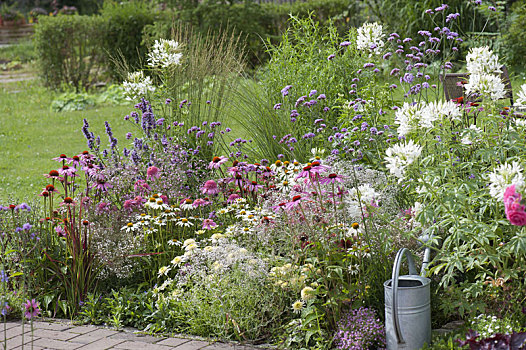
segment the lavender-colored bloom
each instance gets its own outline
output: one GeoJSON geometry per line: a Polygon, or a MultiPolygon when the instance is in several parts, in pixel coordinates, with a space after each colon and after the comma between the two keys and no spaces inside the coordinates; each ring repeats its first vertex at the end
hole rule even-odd
{"type": "Polygon", "coordinates": [[[324,107],[323,110],[325,112],[327,112],[331,109],[328,107],[324,107]]]}
{"type": "Polygon", "coordinates": [[[392,56],[392,52],[387,52],[387,53],[383,55],[383,59],[387,60],[388,59],[392,56]]]}
{"type": "Polygon", "coordinates": [[[9,277],[5,271],[4,270],[0,270],[0,282],[5,283],[7,283],[9,279],[9,277]]]}
{"type": "Polygon", "coordinates": [[[273,109],[276,110],[280,109],[282,105],[281,103],[278,103],[274,105],[273,109]]]}
{"type": "Polygon", "coordinates": [[[24,211],[30,212],[31,210],[30,206],[26,203],[24,202],[20,204],[15,207],[15,211],[22,210],[26,210],[24,211]]]}
{"type": "Polygon", "coordinates": [[[173,101],[169,98],[168,97],[165,101],[166,106],[167,105],[171,103],[173,101]]]}
{"type": "Polygon", "coordinates": [[[330,61],[334,58],[336,57],[334,56],[336,55],[332,54],[328,56],[327,59],[329,61],[330,61]]]}
{"type": "Polygon", "coordinates": [[[126,139],[129,139],[127,140],[131,139],[132,135],[131,131],[130,133],[129,131],[126,135],[126,139]]]}
{"type": "Polygon", "coordinates": [[[391,89],[393,89],[397,88],[397,85],[396,84],[392,84],[388,87],[391,89]]]}
{"type": "Polygon", "coordinates": [[[288,95],[289,93],[289,89],[292,88],[292,85],[288,85],[284,87],[281,91],[283,97],[288,95]]]}
{"type": "Polygon", "coordinates": [[[29,231],[32,227],[32,225],[28,223],[24,223],[26,224],[23,224],[22,229],[26,231],[29,231]]]}
{"type": "Polygon", "coordinates": [[[435,8],[435,11],[439,12],[444,10],[448,8],[449,6],[447,4],[443,4],[439,7],[435,8]]]}
{"type": "Polygon", "coordinates": [[[163,118],[161,118],[156,121],[156,125],[160,125],[159,126],[163,124],[165,119],[163,118]]]}
{"type": "Polygon", "coordinates": [[[405,38],[405,40],[404,38],[402,42],[405,43],[412,41],[412,38],[405,38]]]}
{"type": "Polygon", "coordinates": [[[303,140],[304,139],[314,138],[316,135],[314,133],[310,132],[302,136],[303,140]]]}
{"type": "Polygon", "coordinates": [[[365,63],[363,67],[364,68],[370,68],[375,67],[374,63],[365,63]]]}
{"type": "Polygon", "coordinates": [[[391,70],[390,74],[391,76],[396,75],[400,72],[400,69],[396,68],[395,68],[391,70]]]}
{"type": "Polygon", "coordinates": [[[317,91],[315,90],[311,90],[308,96],[311,97],[317,94],[317,91]]]}
{"type": "Polygon", "coordinates": [[[296,104],[295,102],[295,107],[297,107],[300,103],[304,102],[307,97],[308,96],[304,95],[297,99],[296,104]]]}
{"type": "Polygon", "coordinates": [[[345,41],[341,43],[340,42],[340,46],[344,47],[348,46],[352,44],[350,41],[345,41]]]}
{"type": "Polygon", "coordinates": [[[414,79],[414,78],[413,74],[409,73],[405,73],[403,77],[399,80],[401,80],[401,82],[412,83],[414,79]]]}
{"type": "Polygon", "coordinates": [[[429,14],[433,14],[434,13],[432,9],[428,9],[424,11],[426,12],[424,13],[429,14]]]}
{"type": "Polygon", "coordinates": [[[451,21],[459,17],[461,15],[458,13],[451,13],[453,14],[449,14],[446,18],[446,23],[451,21]]]}
{"type": "Polygon", "coordinates": [[[326,99],[326,95],[324,94],[320,94],[317,98],[318,100],[322,100],[326,99]]]}
{"type": "Polygon", "coordinates": [[[493,6],[489,6],[488,9],[494,12],[496,11],[496,8],[493,6]]]}

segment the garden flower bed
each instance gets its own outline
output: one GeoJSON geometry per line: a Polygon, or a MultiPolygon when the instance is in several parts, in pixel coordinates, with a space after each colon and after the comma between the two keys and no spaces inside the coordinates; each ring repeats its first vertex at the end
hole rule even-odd
{"type": "Polygon", "coordinates": [[[393,259],[399,249],[407,246],[420,260],[423,244],[434,251],[426,274],[432,281],[433,326],[438,327],[452,320],[464,319],[467,334],[455,334],[428,345],[437,349],[468,345],[474,349],[493,344],[524,346],[526,264],[526,207],[522,197],[525,190],[526,118],[515,110],[526,102],[526,83],[516,91],[515,106],[506,103],[499,58],[489,47],[471,47],[464,58],[468,77],[462,81],[464,95],[445,101],[439,75],[452,71],[462,38],[452,29],[459,16],[445,5],[426,11],[431,20],[444,25],[420,31],[417,38],[402,38],[396,33],[387,34],[380,23],[367,23],[341,38],[332,27],[323,32],[312,19],[291,19],[292,26],[279,45],[271,48],[271,60],[257,83],[243,77],[242,55],[236,49],[236,38],[225,35],[213,38],[178,31],[172,40],[158,39],[150,50],[144,69],[128,73],[122,89],[135,106],[124,117],[130,128],[124,139],[117,140],[109,122],[105,122],[106,142],[92,131],[86,118],[81,127],[88,146],[76,154],[57,154],[55,167],[42,176],[43,188],[33,202],[7,203],[0,208],[2,316],[33,319],[41,315],[72,317],[87,323],[134,327],[152,333],[184,333],[250,343],[273,343],[284,349],[376,349],[385,347],[383,283],[391,277],[393,259]]]}

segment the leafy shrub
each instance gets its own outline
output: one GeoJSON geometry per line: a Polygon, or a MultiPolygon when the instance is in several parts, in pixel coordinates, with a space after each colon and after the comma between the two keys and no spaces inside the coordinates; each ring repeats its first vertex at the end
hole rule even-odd
{"type": "Polygon", "coordinates": [[[104,22],[104,32],[100,44],[104,53],[104,63],[109,70],[113,78],[121,78],[119,68],[114,63],[114,58],[123,58],[132,71],[140,67],[146,56],[147,48],[142,42],[143,28],[147,25],[154,23],[157,15],[152,6],[149,2],[141,1],[131,1],[119,2],[110,0],[105,2],[103,7],[100,12],[102,18],[104,22]]]}
{"type": "Polygon", "coordinates": [[[51,105],[51,109],[56,112],[69,111],[77,111],[86,109],[86,108],[95,104],[95,99],[87,93],[81,93],[70,92],[62,94],[52,101],[51,105]]]}
{"type": "Polygon", "coordinates": [[[514,65],[522,65],[524,57],[526,57],[526,45],[522,39],[525,31],[526,31],[526,1],[522,1],[517,3],[509,17],[509,27],[504,36],[504,47],[503,49],[508,56],[509,62],[514,65]]]}
{"type": "Polygon", "coordinates": [[[98,16],[59,16],[53,17],[43,17],[35,27],[35,44],[39,59],[40,73],[46,86],[53,88],[59,88],[65,85],[69,85],[78,90],[87,88],[93,84],[97,77],[97,73],[103,57],[103,53],[100,46],[100,38],[104,36],[103,19],[98,16]]]}

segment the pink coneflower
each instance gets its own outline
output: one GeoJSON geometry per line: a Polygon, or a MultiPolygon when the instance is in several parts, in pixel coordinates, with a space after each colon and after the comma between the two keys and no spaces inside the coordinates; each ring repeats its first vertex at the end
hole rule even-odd
{"type": "Polygon", "coordinates": [[[53,158],[53,160],[58,161],[62,161],[66,162],[65,161],[70,159],[65,155],[65,154],[61,154],[57,157],[53,158]]]}
{"type": "Polygon", "coordinates": [[[107,192],[108,189],[114,187],[109,183],[107,182],[103,179],[98,179],[94,185],[92,187],[103,192],[107,192]]]}
{"type": "Polygon", "coordinates": [[[33,318],[39,315],[40,313],[39,303],[34,299],[30,300],[27,300],[25,304],[24,303],[25,308],[25,312],[24,315],[28,320],[33,318]]]}
{"type": "Polygon", "coordinates": [[[195,200],[194,201],[192,205],[194,207],[204,206],[212,203],[208,201],[208,200],[200,198],[199,198],[195,200]]]}
{"type": "Polygon", "coordinates": [[[201,190],[203,194],[214,195],[218,194],[220,191],[218,187],[216,182],[213,180],[209,180],[205,182],[205,183],[201,189],[201,190]]]}
{"type": "Polygon", "coordinates": [[[258,182],[254,181],[250,181],[246,187],[246,190],[250,192],[253,192],[258,190],[259,189],[265,187],[256,183],[258,182]]]}
{"type": "Polygon", "coordinates": [[[297,206],[302,202],[305,198],[299,195],[297,195],[293,197],[291,201],[287,203],[283,206],[284,210],[288,211],[297,206]]]}
{"type": "Polygon", "coordinates": [[[304,167],[303,168],[301,172],[300,171],[296,178],[298,179],[301,178],[308,178],[311,176],[312,166],[310,165],[308,165],[304,167]]]}
{"type": "Polygon", "coordinates": [[[70,197],[65,197],[63,201],[58,205],[64,206],[62,205],[67,205],[67,206],[71,205],[75,205],[77,203],[70,197]]]}
{"type": "Polygon", "coordinates": [[[237,199],[241,198],[241,196],[237,194],[232,194],[228,197],[227,202],[228,203],[234,203],[237,199]]]}
{"type": "Polygon", "coordinates": [[[102,212],[108,212],[110,209],[110,203],[101,201],[97,206],[97,210],[99,213],[102,212]]]}
{"type": "Polygon", "coordinates": [[[331,168],[330,167],[323,165],[322,165],[320,161],[315,161],[311,163],[311,168],[312,166],[311,172],[315,173],[319,173],[327,171],[331,168]]]}
{"type": "Polygon", "coordinates": [[[151,189],[149,185],[147,184],[145,180],[140,179],[139,181],[138,179],[134,185],[134,189],[136,192],[145,193],[151,191],[151,189]]]}
{"type": "Polygon", "coordinates": [[[165,195],[160,195],[160,197],[162,200],[164,204],[168,204],[169,202],[168,197],[165,195]]]}
{"type": "Polygon", "coordinates": [[[202,224],[202,228],[205,229],[209,230],[212,229],[218,225],[211,219],[205,219],[202,224]]]}
{"type": "Polygon", "coordinates": [[[60,175],[58,171],[56,170],[51,170],[48,174],[44,174],[45,177],[49,178],[58,179],[60,175]]]}
{"type": "Polygon", "coordinates": [[[504,200],[505,210],[506,216],[512,225],[521,226],[526,226],[526,206],[521,203],[522,199],[522,195],[518,192],[516,192],[515,183],[507,188],[504,194],[504,200]]]}
{"type": "Polygon", "coordinates": [[[216,169],[220,168],[221,165],[228,161],[228,158],[223,156],[219,156],[221,157],[214,157],[210,163],[209,164],[208,168],[211,169],[216,169]]]}
{"type": "Polygon", "coordinates": [[[160,177],[160,169],[154,166],[150,166],[147,170],[147,178],[150,179],[154,178],[157,179],[160,177]]]}
{"type": "Polygon", "coordinates": [[[66,235],[66,233],[64,227],[58,225],[58,226],[55,227],[55,230],[58,236],[61,237],[65,237],[66,235]]]}
{"type": "Polygon", "coordinates": [[[321,184],[333,184],[337,182],[343,182],[343,177],[339,175],[332,173],[325,178],[322,178],[320,181],[321,184]]]}
{"type": "Polygon", "coordinates": [[[74,174],[76,173],[77,169],[73,167],[69,167],[68,165],[64,165],[62,168],[58,169],[58,173],[63,176],[68,176],[73,177],[78,175],[74,174]]]}
{"type": "Polygon", "coordinates": [[[80,165],[80,157],[77,155],[73,156],[72,158],[68,158],[68,164],[73,164],[71,165],[76,166],[80,165]]]}

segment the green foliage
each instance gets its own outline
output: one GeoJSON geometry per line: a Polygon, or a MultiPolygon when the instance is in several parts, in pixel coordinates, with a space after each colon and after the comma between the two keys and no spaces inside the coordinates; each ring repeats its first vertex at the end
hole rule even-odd
{"type": "Polygon", "coordinates": [[[95,100],[87,93],[82,93],[68,92],[59,96],[51,102],[51,109],[56,112],[67,111],[76,111],[83,110],[95,104],[95,100]]]}
{"type": "Polygon", "coordinates": [[[32,40],[25,40],[17,43],[13,45],[5,46],[0,47],[0,59],[4,60],[15,61],[19,61],[25,63],[36,59],[37,55],[34,44],[32,40]]]}
{"type": "Polygon", "coordinates": [[[87,88],[93,84],[97,78],[97,74],[103,55],[100,45],[100,39],[104,34],[103,18],[96,16],[64,16],[60,15],[55,17],[43,17],[35,27],[35,44],[39,59],[40,73],[46,86],[53,88],[59,88],[68,85],[78,90],[87,88]]]}
{"type": "Polygon", "coordinates": [[[526,44],[524,43],[523,36],[526,29],[526,1],[518,1],[516,4],[508,19],[509,25],[508,29],[504,34],[503,38],[504,44],[503,49],[511,65],[523,65],[524,56],[526,58],[526,44]]]}
{"type": "Polygon", "coordinates": [[[114,64],[115,58],[123,58],[131,70],[137,70],[145,59],[147,50],[146,45],[142,43],[143,29],[146,25],[150,25],[154,23],[157,15],[150,3],[145,1],[129,1],[121,2],[108,0],[104,2],[104,5],[100,12],[103,22],[104,30],[103,34],[99,37],[99,43],[104,54],[104,63],[109,70],[112,77],[118,80],[121,78],[119,67],[114,64]]]}

